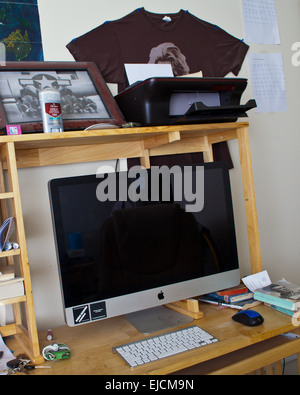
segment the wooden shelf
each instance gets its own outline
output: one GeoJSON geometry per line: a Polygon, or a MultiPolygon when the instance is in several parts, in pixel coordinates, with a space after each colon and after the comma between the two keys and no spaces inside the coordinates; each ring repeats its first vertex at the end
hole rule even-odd
{"type": "Polygon", "coordinates": [[[104,160],[124,158],[146,158],[146,164],[149,156],[166,155],[177,153],[197,152],[202,151],[210,155],[209,150],[213,143],[237,139],[237,130],[249,127],[247,122],[236,123],[197,125],[183,125],[131,128],[104,129],[85,131],[74,131],[59,133],[41,133],[11,136],[0,136],[0,147],[5,145],[9,142],[13,143],[15,147],[18,168],[42,166],[72,163],[78,163],[104,160]]]}
{"type": "Polygon", "coordinates": [[[20,255],[20,249],[16,249],[12,250],[4,251],[0,252],[0,258],[4,258],[20,255]]]}
{"type": "Polygon", "coordinates": [[[7,199],[15,198],[14,197],[14,193],[12,192],[8,192],[4,193],[0,193],[0,200],[7,199]]]}
{"type": "MultiPolygon", "coordinates": [[[[25,302],[26,300],[26,295],[21,296],[7,299],[3,299],[1,300],[0,298],[0,306],[2,305],[6,305],[18,303],[25,302]]],[[[1,329],[0,327],[0,331],[1,333],[1,329]]]]}

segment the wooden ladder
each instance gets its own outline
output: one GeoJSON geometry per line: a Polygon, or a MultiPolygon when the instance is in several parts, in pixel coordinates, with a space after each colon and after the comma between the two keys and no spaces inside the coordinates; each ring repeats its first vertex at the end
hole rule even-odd
{"type": "Polygon", "coordinates": [[[20,274],[24,281],[24,296],[0,300],[0,305],[13,305],[14,322],[10,324],[0,327],[0,333],[2,337],[15,336],[21,344],[26,355],[30,358],[33,363],[37,364],[45,362],[40,352],[36,322],[28,258],[20,195],[16,160],[15,149],[13,141],[2,144],[0,151],[1,158],[0,165],[0,200],[1,218],[2,222],[8,217],[11,209],[15,220],[15,234],[19,245],[19,249],[0,252],[0,262],[5,259],[7,265],[14,265],[19,268],[20,274]],[[8,180],[5,179],[3,169],[8,169],[8,180]],[[25,309],[21,309],[21,305],[25,305],[25,309]]]}

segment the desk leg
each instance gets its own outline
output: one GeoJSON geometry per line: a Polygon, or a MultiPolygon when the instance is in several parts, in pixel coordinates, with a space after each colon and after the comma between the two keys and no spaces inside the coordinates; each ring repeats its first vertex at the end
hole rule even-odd
{"type": "Polygon", "coordinates": [[[248,127],[237,129],[237,135],[238,139],[240,160],[243,185],[245,206],[247,223],[249,246],[250,261],[252,273],[258,272],[262,270],[261,254],[260,247],[259,233],[257,215],[256,205],[254,184],[249,140],[248,131],[248,127]]]}

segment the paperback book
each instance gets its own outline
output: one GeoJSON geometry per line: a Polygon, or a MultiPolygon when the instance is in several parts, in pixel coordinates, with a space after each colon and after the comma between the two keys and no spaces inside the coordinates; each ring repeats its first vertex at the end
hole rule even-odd
{"type": "Polygon", "coordinates": [[[300,309],[300,286],[293,284],[289,282],[284,279],[278,281],[270,284],[262,288],[257,289],[254,293],[254,299],[258,300],[268,304],[277,306],[281,308],[289,310],[294,312],[300,309]]]}
{"type": "Polygon", "coordinates": [[[242,284],[238,285],[238,286],[222,290],[216,292],[216,294],[220,296],[229,295],[237,295],[244,294],[250,291],[248,289],[245,285],[242,284]]]}
{"type": "Polygon", "coordinates": [[[234,295],[220,295],[216,292],[213,292],[206,295],[206,296],[214,300],[227,303],[234,303],[243,301],[247,300],[252,299],[254,295],[253,294],[252,292],[248,292],[240,294],[234,295]]]}
{"type": "Polygon", "coordinates": [[[15,277],[14,279],[9,280],[0,282],[0,300],[2,299],[6,299],[18,297],[24,295],[24,289],[23,278],[19,277],[15,277]]]}

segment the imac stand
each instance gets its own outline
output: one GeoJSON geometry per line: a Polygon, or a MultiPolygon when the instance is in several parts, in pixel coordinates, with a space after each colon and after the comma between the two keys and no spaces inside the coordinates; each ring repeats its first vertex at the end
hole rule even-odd
{"type": "Polygon", "coordinates": [[[126,319],[141,333],[148,334],[161,330],[173,328],[181,325],[190,323],[195,319],[203,318],[204,314],[199,309],[199,304],[197,300],[193,299],[184,300],[168,304],[164,306],[160,306],[136,312],[125,315],[126,319]]]}
{"type": "Polygon", "coordinates": [[[187,316],[172,310],[164,306],[156,307],[128,314],[125,315],[126,319],[140,332],[144,334],[149,334],[166,329],[173,328],[182,325],[190,323],[193,321],[193,318],[187,316]]]}

